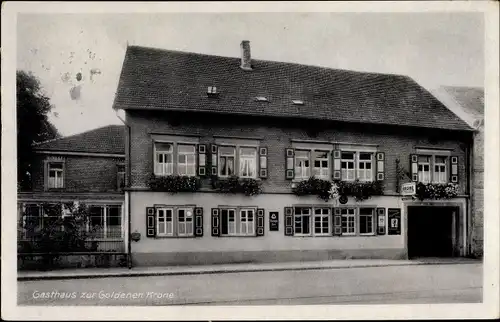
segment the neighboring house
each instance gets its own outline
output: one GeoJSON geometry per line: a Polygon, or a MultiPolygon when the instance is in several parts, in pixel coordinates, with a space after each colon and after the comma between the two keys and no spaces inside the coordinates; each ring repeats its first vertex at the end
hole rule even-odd
{"type": "Polygon", "coordinates": [[[98,251],[115,251],[125,253],[125,233],[123,225],[125,161],[124,141],[125,137],[124,126],[111,125],[70,136],[44,142],[34,145],[35,159],[33,163],[32,180],[32,189],[28,191],[19,191],[18,196],[18,215],[20,227],[18,240],[23,241],[29,240],[28,231],[25,226],[27,222],[34,223],[35,227],[42,228],[47,214],[44,208],[54,204],[78,201],[89,206],[90,220],[86,228],[99,227],[93,230],[93,239],[99,242],[98,251]]]}
{"type": "Polygon", "coordinates": [[[127,48],[113,108],[124,111],[128,129],[126,151],[128,161],[125,212],[131,221],[131,258],[134,265],[149,265],[310,260],[341,258],[403,258],[423,256],[466,256],[469,245],[467,215],[469,201],[467,164],[472,138],[472,129],[433,96],[409,77],[341,70],[296,64],[251,59],[249,42],[241,42],[241,59],[133,46],[127,48]],[[384,184],[384,193],[360,202],[349,196],[347,200],[324,201],[313,195],[299,196],[294,193],[312,175],[328,181],[334,180],[366,186],[384,184]],[[402,197],[399,191],[397,160],[413,181],[458,185],[458,195],[450,199],[420,201],[402,197]],[[220,192],[231,176],[238,176],[242,182],[257,182],[262,184],[262,193],[251,196],[220,192]],[[178,175],[190,176],[192,181],[184,181],[184,188],[194,192],[167,192],[161,190],[179,190],[178,175]],[[192,183],[202,182],[197,192],[192,183]]]}
{"type": "Polygon", "coordinates": [[[473,128],[477,131],[474,134],[473,149],[471,167],[471,211],[472,217],[471,221],[472,229],[470,230],[472,241],[471,245],[473,254],[477,256],[482,256],[483,252],[483,224],[484,220],[483,216],[484,210],[484,89],[475,87],[461,87],[443,86],[433,92],[448,108],[473,128]]]}

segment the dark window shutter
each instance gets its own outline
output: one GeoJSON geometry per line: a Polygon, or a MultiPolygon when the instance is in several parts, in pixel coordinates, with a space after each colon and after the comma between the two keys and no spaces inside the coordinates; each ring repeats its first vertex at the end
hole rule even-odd
{"type": "Polygon", "coordinates": [[[268,151],[267,147],[260,147],[259,150],[259,177],[262,178],[267,178],[268,175],[267,158],[268,151]]]}
{"type": "Polygon", "coordinates": [[[377,171],[377,175],[376,180],[379,181],[383,181],[385,178],[385,153],[383,152],[378,152],[376,153],[377,171]]]}
{"type": "Polygon", "coordinates": [[[202,237],[203,235],[203,208],[199,207],[195,207],[195,226],[194,235],[198,237],[202,237]]]}
{"type": "Polygon", "coordinates": [[[212,230],[212,236],[220,236],[220,222],[219,209],[217,208],[212,208],[211,224],[212,230]]]}
{"type": "Polygon", "coordinates": [[[385,235],[386,233],[386,223],[385,208],[377,208],[377,234],[380,235],[385,235]]]}
{"type": "Polygon", "coordinates": [[[341,208],[332,208],[333,220],[332,219],[333,225],[333,231],[332,231],[334,236],[338,236],[342,235],[341,208]]]}
{"type": "Polygon", "coordinates": [[[285,177],[289,180],[294,179],[295,174],[294,173],[294,149],[292,148],[286,148],[286,156],[285,154],[286,160],[286,173],[285,177]]]}
{"type": "Polygon", "coordinates": [[[418,155],[414,154],[411,154],[410,157],[410,169],[411,177],[412,181],[417,182],[418,180],[418,155]]]}
{"type": "Polygon", "coordinates": [[[213,176],[217,176],[218,174],[218,146],[215,144],[211,144],[211,175],[213,176]]]}
{"type": "Polygon", "coordinates": [[[265,222],[264,218],[265,216],[265,210],[261,208],[258,208],[257,211],[257,216],[256,235],[259,236],[264,236],[265,222]]]}
{"type": "Polygon", "coordinates": [[[293,236],[294,234],[294,225],[293,227],[294,220],[294,216],[293,207],[285,207],[284,210],[284,214],[285,223],[284,221],[285,227],[284,234],[287,236],[293,236]]]}
{"type": "Polygon", "coordinates": [[[451,159],[450,176],[450,182],[453,183],[457,183],[459,182],[458,169],[458,156],[451,156],[450,161],[451,159]]]}
{"type": "Polygon", "coordinates": [[[335,180],[341,180],[341,151],[339,150],[333,150],[332,153],[333,164],[332,179],[335,180]]]}
{"type": "Polygon", "coordinates": [[[207,168],[206,163],[206,144],[198,144],[197,148],[198,154],[198,176],[202,177],[207,175],[206,171],[207,168]]]}
{"type": "Polygon", "coordinates": [[[149,237],[155,237],[156,235],[156,223],[155,208],[153,207],[146,207],[146,236],[149,237]]]}

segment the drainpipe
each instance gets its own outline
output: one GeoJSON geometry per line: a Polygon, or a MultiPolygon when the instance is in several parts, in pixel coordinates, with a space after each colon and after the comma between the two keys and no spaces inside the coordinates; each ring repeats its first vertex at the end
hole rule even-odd
{"type": "MultiPolygon", "coordinates": [[[[117,116],[127,128],[127,145],[126,158],[127,166],[126,177],[126,181],[125,188],[129,188],[130,184],[131,170],[130,154],[131,148],[131,139],[130,141],[131,133],[131,129],[127,122],[118,115],[117,109],[115,112],[117,116]]],[[[128,229],[127,256],[128,268],[130,269],[132,268],[131,249],[131,227],[130,204],[130,197],[129,195],[126,201],[127,203],[127,221],[128,229]]],[[[129,192],[125,192],[126,194],[129,192]]]]}

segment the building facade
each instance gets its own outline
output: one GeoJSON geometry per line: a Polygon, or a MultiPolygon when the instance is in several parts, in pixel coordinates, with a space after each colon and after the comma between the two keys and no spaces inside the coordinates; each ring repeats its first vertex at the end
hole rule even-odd
{"type": "Polygon", "coordinates": [[[79,134],[39,143],[34,145],[35,157],[32,169],[32,188],[28,191],[18,191],[18,242],[20,254],[29,253],[30,243],[34,242],[30,234],[48,224],[54,218],[49,218],[49,211],[52,205],[77,202],[87,205],[89,209],[89,221],[86,226],[87,231],[92,231],[92,240],[97,242],[96,252],[104,252],[111,251],[119,253],[126,253],[126,236],[124,226],[124,195],[123,191],[125,174],[124,126],[107,126],[79,134]]]}
{"type": "Polygon", "coordinates": [[[471,128],[410,78],[404,76],[364,73],[251,59],[249,42],[242,41],[240,59],[131,46],[127,49],[113,109],[125,111],[127,127],[125,213],[129,221],[131,260],[134,265],[153,265],[314,260],[342,258],[412,258],[422,256],[467,256],[470,243],[468,167],[472,136],[471,128]],[[446,198],[420,200],[400,193],[401,184],[414,182],[417,190],[432,186],[455,191],[446,198]],[[341,194],[341,198],[317,198],[326,185],[329,195],[341,194]]]}
{"type": "Polygon", "coordinates": [[[473,128],[474,127],[471,169],[471,207],[472,219],[471,240],[472,254],[479,257],[483,257],[484,240],[483,233],[484,221],[484,88],[443,86],[432,93],[438,98],[453,112],[473,128]]]}

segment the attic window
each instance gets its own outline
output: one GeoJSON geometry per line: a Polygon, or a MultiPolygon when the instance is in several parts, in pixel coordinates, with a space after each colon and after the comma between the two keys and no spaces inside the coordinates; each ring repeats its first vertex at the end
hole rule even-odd
{"type": "Polygon", "coordinates": [[[295,105],[304,105],[304,102],[301,100],[292,100],[292,103],[295,105]]]}
{"type": "Polygon", "coordinates": [[[269,100],[265,97],[259,96],[261,97],[256,97],[256,101],[263,102],[269,102],[269,100]]]}
{"type": "Polygon", "coordinates": [[[207,94],[210,96],[211,95],[217,95],[218,93],[217,94],[217,90],[216,86],[209,86],[207,90],[207,94]]]}

